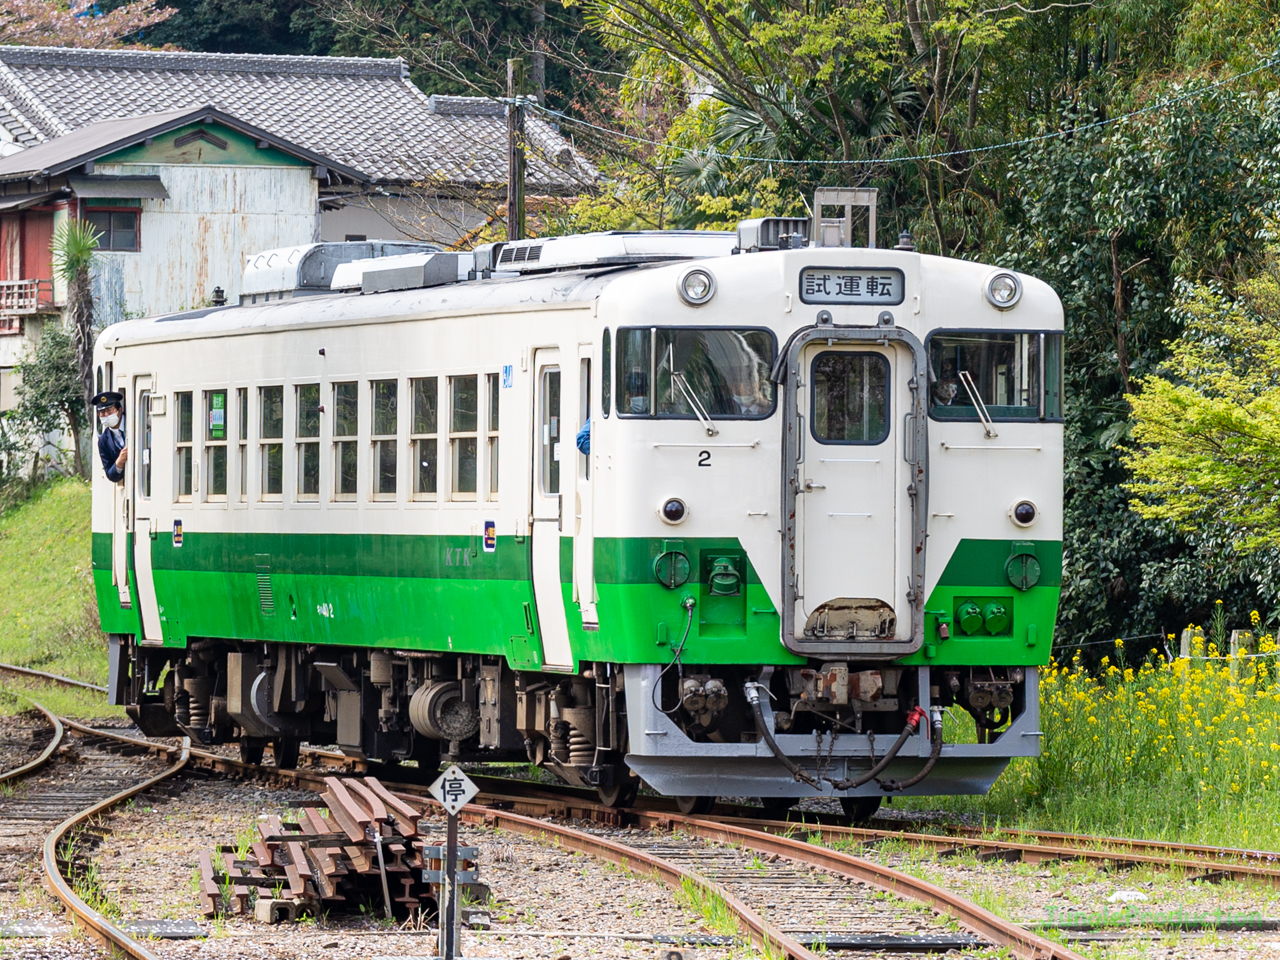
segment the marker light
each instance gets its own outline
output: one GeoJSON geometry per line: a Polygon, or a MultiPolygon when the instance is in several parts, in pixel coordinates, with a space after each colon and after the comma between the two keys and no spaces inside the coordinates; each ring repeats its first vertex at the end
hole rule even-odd
{"type": "Polygon", "coordinates": [[[669,524],[677,524],[683,521],[687,515],[687,507],[683,500],[676,498],[669,498],[662,506],[659,512],[662,519],[669,524]]]}
{"type": "Polygon", "coordinates": [[[988,279],[985,286],[985,295],[989,302],[998,309],[1004,310],[1012,307],[1019,301],[1022,291],[1021,282],[1015,274],[1007,272],[998,272],[988,279]]]}
{"type": "Polygon", "coordinates": [[[694,306],[699,306],[709,301],[715,293],[715,280],[711,273],[701,268],[696,268],[686,272],[680,279],[678,286],[679,294],[685,302],[694,306]]]}
{"type": "Polygon", "coordinates": [[[1035,504],[1028,500],[1023,500],[1016,503],[1010,510],[1010,517],[1018,526],[1028,527],[1034,523],[1038,516],[1038,510],[1035,504]]]}

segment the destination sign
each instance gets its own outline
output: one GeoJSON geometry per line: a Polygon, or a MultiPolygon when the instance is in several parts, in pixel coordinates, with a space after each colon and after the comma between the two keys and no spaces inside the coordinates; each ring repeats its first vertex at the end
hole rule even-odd
{"type": "Polygon", "coordinates": [[[894,305],[903,303],[905,283],[903,271],[893,268],[842,268],[808,267],[801,270],[800,285],[801,302],[812,304],[873,305],[894,305]]]}

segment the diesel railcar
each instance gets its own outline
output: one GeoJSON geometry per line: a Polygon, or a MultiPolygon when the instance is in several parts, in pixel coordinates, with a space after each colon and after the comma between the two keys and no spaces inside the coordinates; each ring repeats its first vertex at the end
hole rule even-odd
{"type": "Polygon", "coordinates": [[[1012,758],[1039,752],[1037,672],[1048,662],[1060,585],[1062,513],[1062,305],[1040,280],[978,263],[852,244],[853,218],[868,192],[838,191],[819,198],[814,219],[749,221],[734,232],[609,233],[506,242],[463,254],[429,251],[355,260],[341,243],[270,252],[250,262],[241,303],[119,323],[102,332],[95,352],[100,387],[124,393],[129,462],[122,484],[94,471],[93,575],[111,659],[110,693],[149,735],[184,733],[201,743],[239,742],[244,757],[295,764],[300,743],[335,744],[349,755],[432,767],[442,759],[534,762],[614,803],[628,803],[641,781],[696,811],[718,796],[757,796],[776,809],[809,795],[837,796],[852,816],[867,816],[887,793],[983,793],[1012,758]],[[943,743],[942,709],[971,714],[978,735],[943,743]],[[822,218],[831,201],[846,204],[841,219],[822,218]]]}

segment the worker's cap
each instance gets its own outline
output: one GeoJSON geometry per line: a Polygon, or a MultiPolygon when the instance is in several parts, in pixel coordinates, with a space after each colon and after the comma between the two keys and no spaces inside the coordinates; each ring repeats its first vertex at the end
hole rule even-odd
{"type": "Polygon", "coordinates": [[[123,394],[113,391],[106,391],[98,394],[92,398],[91,402],[99,411],[115,406],[122,406],[124,398],[123,394]]]}

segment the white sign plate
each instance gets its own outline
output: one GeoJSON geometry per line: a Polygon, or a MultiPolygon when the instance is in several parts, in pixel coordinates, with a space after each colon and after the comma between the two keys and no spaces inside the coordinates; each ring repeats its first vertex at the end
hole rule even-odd
{"type": "Polygon", "coordinates": [[[429,792],[445,809],[451,815],[455,815],[479,793],[479,788],[468,776],[452,763],[429,788],[429,792]]]}
{"type": "Polygon", "coordinates": [[[808,304],[896,305],[904,302],[904,272],[895,268],[840,268],[808,267],[801,270],[800,285],[801,301],[808,304]]]}

